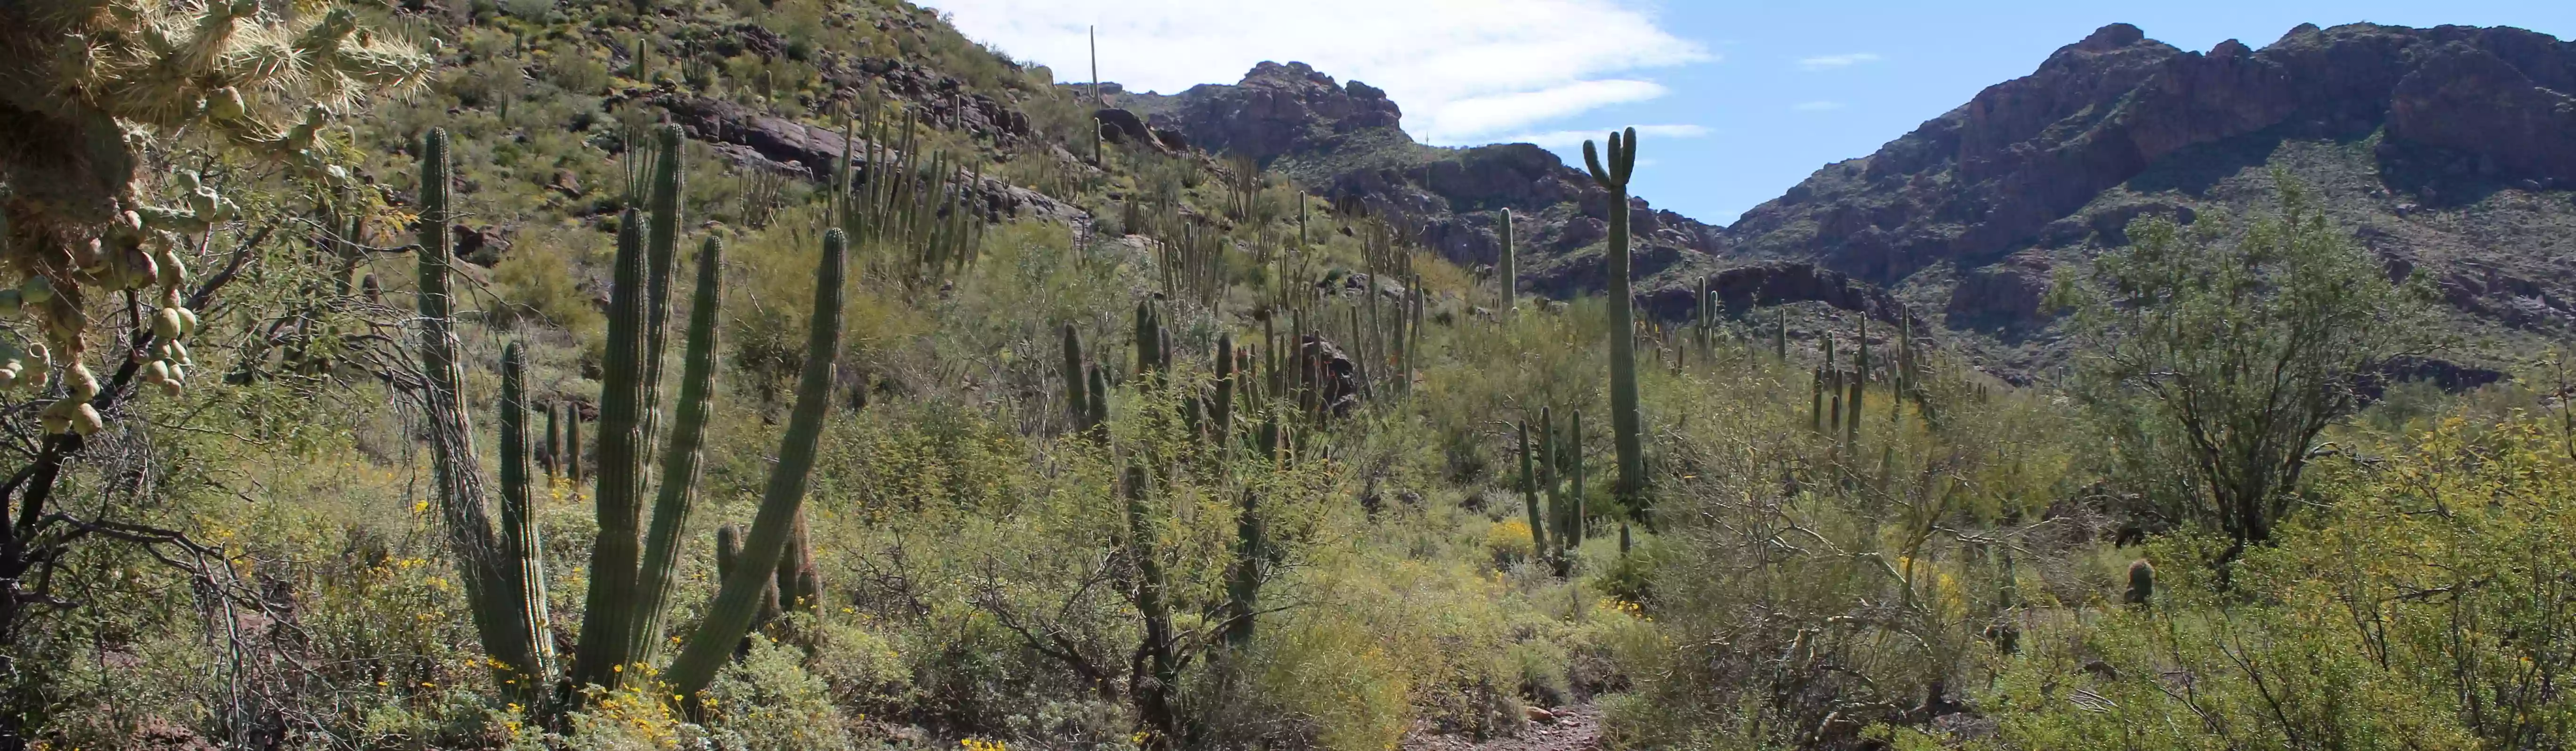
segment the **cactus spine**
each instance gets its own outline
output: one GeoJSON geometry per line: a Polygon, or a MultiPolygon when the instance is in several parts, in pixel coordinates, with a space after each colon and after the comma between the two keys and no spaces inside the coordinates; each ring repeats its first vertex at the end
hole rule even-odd
{"type": "Polygon", "coordinates": [[[826,233],[804,363],[789,424],[736,571],[727,577],[703,619],[665,675],[681,695],[692,696],[707,686],[739,640],[747,632],[759,592],[785,548],[801,509],[823,423],[829,410],[832,369],[838,353],[847,249],[846,235],[836,229],[826,233]]]}
{"type": "Polygon", "coordinates": [[[525,576],[519,569],[523,559],[513,556],[495,529],[486,506],[486,487],[472,441],[473,432],[461,394],[462,373],[452,319],[450,193],[453,181],[448,134],[442,129],[432,129],[423,140],[420,195],[422,209],[417,302],[422,324],[419,353],[425,378],[421,395],[429,419],[437,491],[443,525],[458,558],[459,575],[480,640],[494,663],[495,679],[526,701],[542,694],[538,687],[543,668],[539,656],[541,614],[534,613],[524,591],[525,576]]]}
{"type": "Polygon", "coordinates": [[[1595,182],[1609,192],[1608,288],[1611,374],[1610,393],[1617,471],[1613,490],[1622,507],[1632,514],[1643,510],[1645,475],[1640,407],[1635,362],[1635,329],[1631,280],[1630,219],[1628,188],[1637,157],[1636,131],[1632,128],[1609,137],[1607,167],[1592,142],[1587,140],[1583,149],[1587,167],[1595,182]]]}

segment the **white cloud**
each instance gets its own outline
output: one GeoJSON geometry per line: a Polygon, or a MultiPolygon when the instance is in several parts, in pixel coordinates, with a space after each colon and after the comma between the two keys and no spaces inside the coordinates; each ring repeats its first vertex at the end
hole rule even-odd
{"type": "Polygon", "coordinates": [[[1703,45],[1667,33],[1637,0],[1143,0],[926,0],[972,38],[991,43],[1009,54],[1049,66],[1061,82],[1089,80],[1088,25],[1099,24],[1100,77],[1135,89],[1173,93],[1201,83],[1234,83],[1258,61],[1303,61],[1343,82],[1357,79],[1382,88],[1404,109],[1407,131],[1444,143],[1483,141],[1492,135],[1606,106],[1657,98],[1665,87],[1637,77],[1639,70],[1716,60],[1703,45]]]}
{"type": "Polygon", "coordinates": [[[1833,101],[1807,101],[1792,105],[1793,110],[1811,112],[1836,110],[1844,107],[1844,103],[1833,101]]]}
{"type": "MultiPolygon", "coordinates": [[[[1584,140],[1603,141],[1613,129],[1604,128],[1595,130],[1562,130],[1519,134],[1486,139],[1494,143],[1530,143],[1544,148],[1555,149],[1578,147],[1584,140]]],[[[1635,125],[1640,140],[1667,138],[1696,138],[1710,135],[1711,130],[1703,126],[1689,124],[1635,125]]]]}
{"type": "Polygon", "coordinates": [[[1877,61],[1881,59],[1877,54],[1866,52],[1808,57],[1797,61],[1798,66],[1803,70],[1814,71],[1843,68],[1859,64],[1877,61]]]}

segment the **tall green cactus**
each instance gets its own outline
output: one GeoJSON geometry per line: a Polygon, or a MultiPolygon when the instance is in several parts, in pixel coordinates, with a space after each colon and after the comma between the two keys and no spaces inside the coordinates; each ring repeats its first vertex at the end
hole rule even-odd
{"type": "Polygon", "coordinates": [[[1073,323],[1065,323],[1062,328],[1062,374],[1067,411],[1068,425],[1076,432],[1087,432],[1089,428],[1089,399],[1084,371],[1084,360],[1078,333],[1073,323]]]}
{"type": "MultiPolygon", "coordinates": [[[[694,505],[704,442],[704,429],[710,415],[715,353],[713,347],[720,301],[722,242],[711,236],[701,245],[683,359],[682,384],[675,407],[677,422],[665,450],[659,474],[660,483],[637,580],[636,617],[640,618],[630,635],[632,658],[649,662],[659,653],[670,593],[676,583],[684,525],[694,505]]],[[[661,360],[656,349],[651,360],[661,360]]]]}
{"type": "Polygon", "coordinates": [[[564,420],[564,451],[565,477],[577,486],[586,476],[586,469],[583,460],[581,428],[581,415],[577,404],[567,402],[563,404],[564,420]]]}
{"type": "Polygon", "coordinates": [[[1498,311],[1508,311],[1515,306],[1517,294],[1517,279],[1518,273],[1512,211],[1507,208],[1502,210],[1498,221],[1501,244],[1497,274],[1498,290],[1498,311]]]}
{"type": "Polygon", "coordinates": [[[563,464],[562,437],[557,408],[549,406],[545,408],[542,465],[550,481],[561,473],[563,464]]]}
{"type": "Polygon", "coordinates": [[[731,647],[748,631],[753,608],[764,579],[770,579],[800,513],[824,420],[829,410],[833,362],[838,355],[847,251],[847,236],[836,229],[826,232],[804,363],[786,433],[742,554],[741,567],[727,577],[697,630],[687,640],[665,676],[678,693],[691,697],[707,686],[730,653],[731,647]]]}
{"type": "Polygon", "coordinates": [[[1521,482],[1528,525],[1533,543],[1532,554],[1534,558],[1545,555],[1548,549],[1546,530],[1541,513],[1539,500],[1540,482],[1536,474],[1529,425],[1525,420],[1519,426],[1519,449],[1521,482]]]}
{"type": "Polygon", "coordinates": [[[1574,478],[1574,488],[1569,489],[1569,498],[1575,498],[1566,510],[1566,524],[1557,527],[1564,530],[1564,537],[1572,540],[1564,545],[1568,551],[1584,545],[1584,524],[1589,524],[1589,517],[1584,512],[1584,410],[1575,410],[1566,419],[1566,475],[1574,478]]]}
{"type": "Polygon", "coordinates": [[[523,604],[528,632],[534,636],[531,667],[522,675],[505,680],[526,682],[524,689],[509,691],[512,695],[533,696],[545,689],[540,677],[549,674],[555,659],[551,637],[542,535],[529,474],[530,442],[527,435],[528,403],[524,384],[525,356],[522,344],[514,342],[505,347],[502,362],[500,418],[500,478],[503,488],[500,507],[502,542],[511,563],[506,572],[516,576],[516,589],[508,594],[523,604]]]}
{"type": "Polygon", "coordinates": [[[1563,523],[1565,506],[1558,474],[1563,462],[1555,436],[1557,429],[1550,408],[1542,407],[1538,430],[1538,446],[1537,450],[1538,480],[1545,502],[1544,508],[1547,530],[1543,534],[1533,525],[1533,538],[1539,553],[1560,577],[1565,573],[1565,561],[1560,556],[1565,536],[1563,523]]]}
{"type": "Polygon", "coordinates": [[[458,559],[459,577],[479,636],[494,665],[496,680],[522,699],[539,696],[544,666],[539,656],[541,614],[533,611],[524,591],[523,560],[513,555],[504,533],[495,530],[487,505],[485,482],[473,444],[473,432],[462,394],[463,376],[453,324],[451,197],[453,180],[448,133],[433,128],[423,140],[419,191],[421,210],[417,304],[422,322],[419,357],[424,378],[419,394],[428,417],[440,514],[449,542],[458,559]]]}
{"type": "Polygon", "coordinates": [[[1642,428],[1635,360],[1634,298],[1631,288],[1630,210],[1628,188],[1637,157],[1637,136],[1634,127],[1609,137],[1607,166],[1590,140],[1585,141],[1583,150],[1588,170],[1598,185],[1608,192],[1609,233],[1608,248],[1611,418],[1618,473],[1612,492],[1631,513],[1644,510],[1645,474],[1642,428]]]}
{"type": "Polygon", "coordinates": [[[1855,362],[1849,387],[1848,406],[1845,429],[1846,442],[1857,446],[1865,402],[1865,387],[1870,371],[1867,317],[1865,312],[1860,321],[1856,344],[1855,362]]]}
{"type": "Polygon", "coordinates": [[[1220,333],[1216,345],[1214,364],[1215,373],[1214,398],[1207,412],[1211,422],[1209,433],[1211,445],[1216,446],[1220,460],[1226,455],[1232,440],[1230,429],[1233,417],[1233,404],[1237,390],[1236,359],[1231,332],[1220,333]]]}

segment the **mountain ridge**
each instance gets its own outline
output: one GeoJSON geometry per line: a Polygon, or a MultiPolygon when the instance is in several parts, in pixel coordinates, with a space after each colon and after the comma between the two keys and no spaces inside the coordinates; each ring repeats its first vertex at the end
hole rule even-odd
{"type": "MultiPolygon", "coordinates": [[[[2126,243],[2124,226],[2139,215],[2162,214],[2189,221],[2211,211],[2241,212],[2265,205],[2274,167],[2316,187],[2331,214],[2395,269],[2425,269],[2473,329],[2556,336],[2576,325],[2576,248],[2562,231],[2576,220],[2576,43],[2512,27],[2298,26],[2259,50],[2235,39],[2195,53],[2151,39],[2136,26],[2116,22],[2054,52],[2029,75],[2003,81],[1861,157],[1830,163],[1724,228],[1636,202],[1640,299],[1667,296],[1724,267],[1803,263],[1897,291],[1911,309],[1983,339],[2000,359],[2028,367],[2055,359],[2045,350],[2049,317],[2038,301],[2056,267],[2126,243]]],[[[1401,109],[1378,89],[1293,63],[1261,63],[1236,84],[1208,84],[1170,95],[1104,89],[1105,98],[1200,146],[1255,156],[1336,200],[1356,200],[1416,224],[1426,243],[1454,261],[1482,265],[1495,259],[1494,213],[1509,207],[1519,216],[1528,291],[1561,298],[1600,288],[1597,243],[1606,232],[1601,193],[1577,170],[1529,143],[1443,149],[1416,144],[1400,130],[1401,109]]],[[[1687,314],[1687,304],[1652,306],[1666,318],[1687,314]]],[[[1819,291],[1753,303],[1823,300],[1819,291]]]]}

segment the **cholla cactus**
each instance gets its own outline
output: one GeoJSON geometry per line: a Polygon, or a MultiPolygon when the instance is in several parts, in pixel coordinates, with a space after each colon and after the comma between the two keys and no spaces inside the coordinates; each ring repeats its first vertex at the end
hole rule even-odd
{"type": "MultiPolygon", "coordinates": [[[[0,4],[0,219],[0,263],[27,279],[0,308],[32,308],[42,316],[53,353],[69,364],[74,397],[84,379],[85,292],[161,288],[152,324],[157,343],[142,377],[176,393],[191,361],[177,341],[195,325],[177,290],[187,276],[172,251],[179,239],[231,218],[237,207],[191,173],[175,173],[166,186],[177,200],[156,206],[145,198],[145,154],[182,129],[218,144],[270,156],[311,178],[347,182],[349,175],[330,166],[318,138],[330,114],[375,93],[415,86],[431,68],[431,59],[407,44],[374,35],[347,8],[301,12],[306,2],[267,10],[258,0],[50,0],[0,4]]],[[[100,423],[82,400],[65,399],[43,413],[49,429],[96,430],[100,423]]]]}

